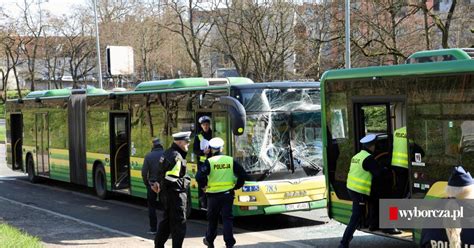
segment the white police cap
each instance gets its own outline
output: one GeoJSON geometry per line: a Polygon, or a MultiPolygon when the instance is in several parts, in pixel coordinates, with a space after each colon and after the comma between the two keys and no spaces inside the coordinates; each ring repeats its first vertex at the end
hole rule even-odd
{"type": "Polygon", "coordinates": [[[205,122],[209,122],[210,124],[211,118],[208,116],[201,116],[198,121],[201,125],[203,123],[205,122]]]}
{"type": "Polygon", "coordinates": [[[360,143],[365,144],[372,142],[376,140],[376,135],[374,134],[367,134],[366,136],[361,139],[360,138],[360,143]]]}
{"type": "Polygon", "coordinates": [[[172,135],[174,140],[185,140],[189,141],[190,139],[191,132],[189,131],[185,132],[180,132],[173,134],[172,135]]]}
{"type": "Polygon", "coordinates": [[[214,138],[212,138],[209,142],[209,146],[213,149],[217,150],[223,147],[224,145],[224,140],[218,137],[214,138]]]}

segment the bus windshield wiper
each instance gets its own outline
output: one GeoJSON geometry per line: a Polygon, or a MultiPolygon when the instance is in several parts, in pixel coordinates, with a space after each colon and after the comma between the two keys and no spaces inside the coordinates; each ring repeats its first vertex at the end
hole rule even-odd
{"type": "MultiPolygon", "coordinates": [[[[292,141],[293,139],[291,129],[289,132],[289,154],[290,160],[289,158],[290,165],[290,169],[292,173],[292,175],[295,171],[294,161],[293,152],[292,141]]],[[[290,122],[291,120],[291,114],[290,116],[290,122]]]]}

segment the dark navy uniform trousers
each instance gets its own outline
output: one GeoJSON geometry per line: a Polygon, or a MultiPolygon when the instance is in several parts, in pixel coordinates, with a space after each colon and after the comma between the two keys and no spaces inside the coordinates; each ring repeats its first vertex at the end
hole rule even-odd
{"type": "Polygon", "coordinates": [[[219,193],[207,194],[207,217],[209,222],[207,231],[206,236],[207,241],[211,244],[213,243],[217,235],[218,222],[220,215],[222,216],[223,228],[223,234],[226,247],[233,247],[236,242],[233,235],[233,217],[232,208],[233,204],[234,196],[233,192],[227,191],[228,192],[219,193]]]}

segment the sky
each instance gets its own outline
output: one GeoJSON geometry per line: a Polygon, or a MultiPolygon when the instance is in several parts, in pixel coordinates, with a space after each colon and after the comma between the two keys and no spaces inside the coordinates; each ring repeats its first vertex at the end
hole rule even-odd
{"type": "MultiPolygon", "coordinates": [[[[87,0],[26,0],[30,2],[33,1],[36,3],[41,2],[41,8],[48,10],[54,15],[61,15],[68,12],[70,8],[74,5],[85,5],[87,0]]],[[[22,6],[25,0],[0,0],[0,5],[3,9],[6,14],[10,16],[18,16],[20,10],[18,5],[22,6]]],[[[0,19],[0,22],[5,20],[0,19]]],[[[2,18],[5,19],[5,17],[2,18]]]]}

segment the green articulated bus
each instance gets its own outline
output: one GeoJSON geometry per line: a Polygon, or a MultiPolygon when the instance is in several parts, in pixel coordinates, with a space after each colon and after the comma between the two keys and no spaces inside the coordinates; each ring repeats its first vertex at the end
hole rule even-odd
{"type": "MultiPolygon", "coordinates": [[[[418,52],[409,57],[406,64],[337,70],[327,71],[321,79],[322,103],[322,119],[325,174],[328,191],[328,216],[346,225],[351,217],[352,203],[347,192],[346,183],[352,156],[361,150],[360,139],[370,133],[377,135],[375,156],[379,163],[390,168],[394,130],[406,126],[407,138],[423,150],[424,156],[414,151],[413,146],[409,145],[408,182],[409,197],[413,199],[438,198],[445,197],[445,189],[452,167],[461,163],[468,170],[474,173],[474,49],[450,49],[418,52]]],[[[418,242],[420,238],[420,230],[403,230],[402,234],[392,235],[369,231],[366,226],[362,226],[362,231],[418,242]]]]}
{"type": "MultiPolygon", "coordinates": [[[[250,177],[242,189],[236,192],[234,215],[247,215],[270,214],[299,210],[307,210],[324,207],[326,192],[322,166],[321,113],[319,83],[253,83],[249,78],[230,78],[192,78],[142,82],[133,91],[113,92],[92,88],[85,90],[53,90],[32,92],[22,99],[9,100],[6,105],[7,149],[8,164],[12,169],[27,172],[30,181],[35,182],[41,177],[93,187],[99,197],[105,198],[112,192],[146,198],[146,189],[141,177],[141,170],[144,157],[151,149],[151,142],[154,137],[159,137],[167,149],[173,140],[170,134],[181,131],[191,131],[196,134],[200,127],[197,121],[204,114],[212,118],[213,135],[224,139],[226,143],[224,152],[233,156],[243,165],[250,177]]],[[[189,209],[200,209],[197,184],[194,179],[197,169],[197,159],[191,148],[187,155],[188,173],[192,179],[189,195],[189,209]]]]}

